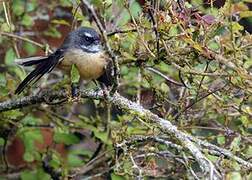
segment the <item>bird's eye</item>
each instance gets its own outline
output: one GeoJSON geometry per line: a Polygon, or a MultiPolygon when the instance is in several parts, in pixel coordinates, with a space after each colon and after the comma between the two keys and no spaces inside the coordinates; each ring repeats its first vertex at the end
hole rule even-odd
{"type": "Polygon", "coordinates": [[[87,37],[86,35],[85,40],[89,42],[93,40],[92,39],[91,37],[87,37]]]}

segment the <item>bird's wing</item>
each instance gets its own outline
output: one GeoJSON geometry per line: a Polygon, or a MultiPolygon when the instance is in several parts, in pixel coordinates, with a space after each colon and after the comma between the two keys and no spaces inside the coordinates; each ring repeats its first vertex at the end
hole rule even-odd
{"type": "Polygon", "coordinates": [[[101,83],[102,83],[106,86],[108,86],[106,87],[112,86],[113,81],[113,77],[112,74],[114,74],[114,69],[113,69],[114,67],[112,63],[112,61],[108,61],[108,65],[107,63],[106,67],[104,67],[104,73],[96,80],[101,83]]]}

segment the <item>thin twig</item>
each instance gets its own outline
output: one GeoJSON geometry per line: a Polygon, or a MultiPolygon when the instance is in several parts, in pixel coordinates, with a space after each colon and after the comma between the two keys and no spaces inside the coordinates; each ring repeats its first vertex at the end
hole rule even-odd
{"type": "MultiPolygon", "coordinates": [[[[0,35],[14,38],[19,39],[23,41],[28,42],[39,47],[43,49],[45,49],[46,46],[44,45],[29,39],[21,36],[16,35],[16,34],[4,32],[0,32],[0,35]]],[[[52,53],[52,50],[49,49],[49,52],[52,53]]]]}
{"type": "Polygon", "coordinates": [[[148,12],[151,18],[151,20],[153,25],[153,29],[155,33],[156,37],[156,42],[157,56],[157,60],[159,60],[160,52],[160,46],[159,42],[160,40],[160,36],[158,30],[157,12],[159,8],[159,4],[158,2],[160,1],[154,1],[155,4],[155,2],[157,3],[155,7],[154,11],[153,13],[153,9],[150,7],[148,8],[148,12]]]}
{"type": "Polygon", "coordinates": [[[133,32],[137,32],[137,31],[134,27],[133,29],[123,30],[116,30],[112,32],[107,33],[107,36],[112,36],[116,34],[121,34],[133,32]]]}
{"type": "Polygon", "coordinates": [[[90,161],[84,166],[80,168],[76,168],[72,170],[70,177],[73,178],[79,175],[85,174],[86,173],[93,169],[93,168],[103,162],[108,160],[111,157],[105,155],[108,154],[111,150],[110,151],[106,151],[102,153],[90,161]]]}
{"type": "Polygon", "coordinates": [[[165,75],[161,72],[156,69],[149,67],[146,68],[146,69],[162,77],[167,81],[170,83],[171,83],[178,86],[183,86],[185,85],[174,80],[166,75],[165,75]]]}
{"type": "Polygon", "coordinates": [[[209,96],[212,95],[217,92],[224,88],[227,84],[224,84],[226,85],[219,87],[221,88],[218,88],[213,91],[211,91],[199,98],[198,98],[194,101],[188,105],[181,111],[177,113],[174,117],[175,120],[176,118],[176,121],[179,117],[181,115],[186,111],[196,104],[197,103],[209,96]]]}
{"type": "Polygon", "coordinates": [[[165,139],[165,138],[157,136],[141,136],[140,135],[131,137],[130,138],[125,140],[120,143],[116,144],[116,147],[119,148],[123,148],[125,146],[129,147],[137,144],[138,143],[143,143],[147,141],[148,142],[155,142],[166,145],[167,147],[176,149],[178,151],[182,151],[183,147],[175,143],[165,139]]]}
{"type": "MultiPolygon", "coordinates": [[[[200,81],[196,96],[195,101],[197,101],[200,91],[202,85],[205,78],[205,76],[202,76],[200,81]]],[[[207,60],[206,65],[204,72],[207,72],[209,66],[209,62],[207,60]]]]}
{"type": "Polygon", "coordinates": [[[139,174],[138,173],[137,179],[139,180],[143,179],[142,173],[142,169],[137,165],[132,155],[131,153],[130,158],[133,165],[132,167],[133,169],[137,169],[139,174]]]}
{"type": "Polygon", "coordinates": [[[7,25],[11,28],[11,24],[9,20],[8,12],[6,4],[7,3],[3,1],[2,3],[3,5],[4,12],[7,25]]]}

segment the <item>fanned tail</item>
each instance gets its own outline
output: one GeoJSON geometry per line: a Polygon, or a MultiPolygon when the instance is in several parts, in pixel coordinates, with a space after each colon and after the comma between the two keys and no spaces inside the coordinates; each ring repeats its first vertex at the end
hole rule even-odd
{"type": "Polygon", "coordinates": [[[21,65],[26,66],[37,65],[35,69],[31,72],[28,75],[19,85],[15,91],[15,94],[20,94],[31,82],[35,83],[45,74],[51,72],[58,63],[60,61],[62,54],[57,51],[56,52],[48,57],[44,57],[40,59],[34,59],[30,58],[30,60],[24,61],[22,62],[24,63],[20,63],[21,65]]]}
{"type": "Polygon", "coordinates": [[[48,58],[49,57],[36,56],[38,57],[33,57],[18,59],[15,60],[16,63],[23,66],[30,66],[39,64],[47,60],[48,58]]]}

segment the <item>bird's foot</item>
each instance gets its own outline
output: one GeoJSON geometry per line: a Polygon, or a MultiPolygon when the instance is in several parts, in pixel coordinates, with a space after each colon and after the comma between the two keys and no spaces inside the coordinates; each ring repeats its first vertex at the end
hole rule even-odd
{"type": "Polygon", "coordinates": [[[79,85],[75,83],[74,83],[72,84],[71,85],[71,92],[69,97],[69,101],[74,102],[79,102],[81,98],[80,92],[79,85]]]}
{"type": "Polygon", "coordinates": [[[103,84],[101,84],[101,87],[105,101],[108,101],[109,94],[109,90],[108,87],[107,87],[103,84]]]}

